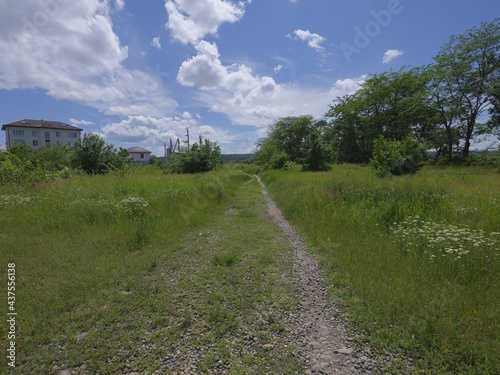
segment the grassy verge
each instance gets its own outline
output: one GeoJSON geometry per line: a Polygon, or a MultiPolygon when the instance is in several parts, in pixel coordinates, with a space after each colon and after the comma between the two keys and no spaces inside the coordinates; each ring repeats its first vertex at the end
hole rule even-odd
{"type": "MultiPolygon", "coordinates": [[[[34,188],[5,187],[0,195],[1,255],[2,279],[6,280],[6,264],[15,261],[17,276],[17,365],[15,374],[59,373],[61,369],[80,370],[84,373],[117,374],[137,371],[141,373],[191,371],[201,373],[226,370],[230,373],[292,373],[301,368],[291,353],[293,348],[282,343],[287,328],[278,322],[279,314],[294,309],[293,291],[281,278],[290,265],[282,259],[285,246],[264,217],[265,208],[258,184],[240,171],[226,171],[198,176],[177,176],[139,172],[121,177],[85,177],[45,184],[34,188]]],[[[1,356],[0,367],[6,369],[6,357],[1,356]]],[[[1,337],[7,336],[6,326],[2,325],[1,337]]],[[[2,340],[2,351],[6,352],[6,342],[2,340]]]]}
{"type": "Polygon", "coordinates": [[[302,173],[297,170],[264,172],[263,177],[273,198],[321,256],[332,283],[338,286],[339,293],[350,296],[350,314],[371,343],[380,348],[393,348],[412,358],[417,366],[425,372],[481,374],[500,374],[500,204],[499,175],[491,170],[471,169],[427,169],[414,176],[383,180],[373,177],[369,169],[355,166],[336,166],[331,173],[302,173]]]}

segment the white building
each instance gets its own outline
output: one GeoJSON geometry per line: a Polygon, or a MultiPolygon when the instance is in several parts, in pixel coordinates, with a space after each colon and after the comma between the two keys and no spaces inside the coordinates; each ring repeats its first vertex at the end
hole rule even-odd
{"type": "Polygon", "coordinates": [[[142,164],[146,165],[149,164],[150,157],[152,152],[143,148],[139,147],[132,147],[127,149],[130,155],[131,161],[131,162],[135,164],[142,164]]]}
{"type": "Polygon", "coordinates": [[[75,142],[79,141],[81,137],[81,133],[83,129],[60,122],[55,121],[35,120],[26,119],[2,125],[1,130],[6,131],[6,144],[7,150],[15,144],[20,144],[24,143],[30,146],[34,149],[38,149],[44,147],[49,147],[66,145],[70,147],[74,146],[75,142]]]}

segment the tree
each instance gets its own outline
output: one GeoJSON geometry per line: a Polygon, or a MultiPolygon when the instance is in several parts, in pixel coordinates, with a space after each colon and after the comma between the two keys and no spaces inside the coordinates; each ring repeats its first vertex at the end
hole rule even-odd
{"type": "Polygon", "coordinates": [[[57,146],[55,147],[42,148],[35,150],[32,157],[35,163],[40,166],[47,171],[52,172],[63,170],[65,168],[70,166],[70,150],[65,146],[57,146]]]}
{"type": "Polygon", "coordinates": [[[423,165],[426,159],[426,148],[417,140],[411,136],[408,136],[404,139],[400,141],[392,141],[380,136],[375,140],[373,156],[370,163],[376,175],[382,178],[391,175],[397,176],[416,173],[423,165]]]}
{"type": "Polygon", "coordinates": [[[129,154],[127,150],[123,148],[117,149],[111,144],[106,144],[104,140],[98,135],[94,134],[85,134],[83,140],[76,143],[73,149],[72,164],[75,168],[81,169],[87,173],[92,175],[99,174],[104,174],[114,170],[123,170],[128,163],[128,158],[129,154]]]}
{"type": "Polygon", "coordinates": [[[448,42],[443,46],[435,58],[437,75],[434,89],[439,91],[439,101],[445,111],[441,111],[443,123],[447,123],[450,130],[447,136],[452,137],[451,131],[452,127],[459,129],[461,138],[464,142],[462,153],[463,157],[468,157],[472,138],[477,134],[477,121],[491,103],[491,95],[494,83],[498,81],[500,74],[500,18],[488,23],[482,23],[479,27],[475,27],[458,36],[452,36],[448,42]]]}
{"type": "Polygon", "coordinates": [[[304,115],[296,117],[287,117],[281,118],[271,125],[268,137],[261,140],[258,145],[258,150],[256,154],[255,162],[265,168],[276,169],[283,168],[289,161],[296,163],[303,164],[303,170],[325,170],[329,168],[328,162],[330,154],[323,140],[324,130],[327,124],[325,120],[314,121],[312,115],[304,115]]]}
{"type": "Polygon", "coordinates": [[[315,126],[312,115],[305,115],[297,117],[287,117],[281,118],[271,126],[268,137],[271,142],[281,151],[285,152],[289,157],[292,162],[301,163],[304,152],[304,148],[303,146],[310,132],[315,126]]]}
{"type": "Polygon", "coordinates": [[[489,108],[489,113],[491,116],[489,121],[487,125],[490,131],[493,132],[497,131],[497,135],[500,139],[500,83],[500,79],[492,84],[492,87],[490,91],[490,95],[492,107],[489,108]]]}
{"type": "Polygon", "coordinates": [[[313,129],[309,134],[304,145],[305,150],[302,159],[302,171],[326,171],[331,169],[331,165],[328,161],[328,153],[323,141],[320,131],[317,129],[313,129]]]}
{"type": "Polygon", "coordinates": [[[217,142],[212,142],[207,139],[201,144],[195,144],[190,148],[178,154],[173,154],[168,163],[168,170],[174,173],[199,173],[211,171],[218,167],[221,163],[221,150],[217,142]]]}
{"type": "Polygon", "coordinates": [[[256,164],[261,166],[265,169],[279,169],[283,168],[290,159],[289,155],[284,151],[280,150],[269,138],[265,138],[260,140],[257,146],[258,150],[255,154],[254,160],[256,164]]]}
{"type": "Polygon", "coordinates": [[[421,69],[402,70],[396,72],[392,71],[373,75],[363,83],[361,87],[356,93],[336,99],[326,114],[327,117],[331,117],[330,128],[327,132],[327,138],[333,143],[334,153],[338,162],[361,163],[368,163],[373,153],[374,140],[381,136],[394,141],[401,141],[409,135],[420,136],[420,130],[424,127],[429,125],[430,117],[426,81],[421,69]]]}

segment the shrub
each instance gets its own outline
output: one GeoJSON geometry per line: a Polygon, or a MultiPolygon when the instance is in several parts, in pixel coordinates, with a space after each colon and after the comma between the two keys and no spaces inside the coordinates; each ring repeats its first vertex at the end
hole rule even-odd
{"type": "Polygon", "coordinates": [[[413,174],[420,170],[427,158],[427,153],[424,145],[410,136],[401,141],[391,141],[381,136],[374,141],[374,150],[370,163],[374,171],[376,176],[383,178],[389,175],[402,175],[413,174]]]}
{"type": "Polygon", "coordinates": [[[212,142],[207,139],[202,145],[194,144],[191,148],[180,153],[172,155],[172,156],[168,162],[168,170],[173,173],[194,173],[207,172],[216,169],[221,163],[221,150],[217,143],[218,142],[212,142]]]}

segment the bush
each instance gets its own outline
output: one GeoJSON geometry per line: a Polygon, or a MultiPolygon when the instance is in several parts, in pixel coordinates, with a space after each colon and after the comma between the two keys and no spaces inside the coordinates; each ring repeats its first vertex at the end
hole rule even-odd
{"type": "Polygon", "coordinates": [[[413,174],[420,170],[427,158],[427,154],[425,146],[410,136],[401,141],[392,141],[385,139],[382,135],[374,141],[374,150],[370,163],[375,173],[375,175],[382,178],[391,175],[399,176],[402,175],[413,174]]]}
{"type": "Polygon", "coordinates": [[[174,154],[168,161],[167,169],[173,173],[196,173],[207,172],[216,169],[221,163],[221,152],[220,148],[216,142],[212,142],[207,139],[202,145],[195,144],[189,149],[178,154],[174,154]]]}
{"type": "Polygon", "coordinates": [[[111,144],[106,144],[104,140],[98,135],[94,134],[85,134],[85,135],[82,141],[76,143],[73,150],[72,163],[73,167],[80,169],[87,173],[92,175],[99,174],[105,174],[111,171],[117,171],[124,170],[128,163],[128,150],[121,148],[118,150],[111,144]]]}
{"type": "Polygon", "coordinates": [[[259,146],[259,150],[255,153],[255,163],[261,166],[264,170],[269,169],[281,169],[285,167],[290,160],[289,155],[284,151],[279,150],[277,146],[273,143],[265,139],[259,146]]]}

